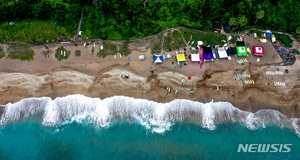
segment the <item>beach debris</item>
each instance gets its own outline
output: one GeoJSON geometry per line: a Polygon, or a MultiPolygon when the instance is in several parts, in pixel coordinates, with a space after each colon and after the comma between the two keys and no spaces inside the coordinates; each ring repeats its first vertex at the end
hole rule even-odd
{"type": "Polygon", "coordinates": [[[251,75],[249,74],[237,74],[237,77],[240,78],[251,78],[251,75]]]}
{"type": "Polygon", "coordinates": [[[248,61],[246,58],[244,59],[237,60],[237,62],[238,64],[247,63],[248,61]]]}
{"type": "Polygon", "coordinates": [[[144,58],[145,60],[144,55],[139,55],[139,60],[144,60],[144,58]]]}
{"type": "Polygon", "coordinates": [[[195,91],[192,90],[188,92],[192,93],[195,91]]]}
{"type": "Polygon", "coordinates": [[[282,71],[266,71],[266,75],[284,75],[284,72],[282,71]]]}
{"type": "Polygon", "coordinates": [[[95,47],[95,42],[94,44],[94,49],[95,47]]]}
{"type": "Polygon", "coordinates": [[[178,92],[178,88],[175,92],[176,95],[178,92]]]}
{"type": "Polygon", "coordinates": [[[254,80],[244,80],[244,83],[247,84],[255,84],[254,80]]]}
{"type": "Polygon", "coordinates": [[[166,91],[167,93],[171,92],[171,87],[167,87],[166,91]]]}
{"type": "Polygon", "coordinates": [[[274,82],[274,85],[277,86],[283,86],[284,87],[286,85],[285,82],[274,82]]]}
{"type": "Polygon", "coordinates": [[[129,74],[126,74],[125,77],[127,80],[129,78],[129,74]]]}
{"type": "Polygon", "coordinates": [[[257,62],[260,62],[260,58],[257,58],[257,62]]]}
{"type": "Polygon", "coordinates": [[[100,48],[100,50],[103,50],[103,45],[101,45],[100,48]]]}
{"type": "Polygon", "coordinates": [[[286,68],[285,73],[289,73],[288,68],[287,70],[286,68]]]}
{"type": "Polygon", "coordinates": [[[82,45],[85,47],[86,47],[86,42],[82,45]]]}
{"type": "Polygon", "coordinates": [[[116,59],[116,55],[114,55],[114,59],[116,59]]]}
{"type": "Polygon", "coordinates": [[[130,55],[128,58],[128,61],[130,61],[130,55]]]}
{"type": "Polygon", "coordinates": [[[182,84],[183,86],[186,82],[186,79],[182,78],[182,82],[181,80],[182,84]]]}
{"type": "Polygon", "coordinates": [[[191,77],[189,75],[188,80],[191,80],[191,77]]]}
{"type": "Polygon", "coordinates": [[[120,53],[120,58],[122,58],[122,55],[120,53]]]}
{"type": "Polygon", "coordinates": [[[217,86],[217,92],[219,89],[218,84],[217,86]]]}

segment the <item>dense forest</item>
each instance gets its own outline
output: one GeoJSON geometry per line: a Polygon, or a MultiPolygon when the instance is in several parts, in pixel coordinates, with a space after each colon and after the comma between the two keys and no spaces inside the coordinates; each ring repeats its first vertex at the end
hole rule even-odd
{"type": "MultiPolygon", "coordinates": [[[[211,30],[214,21],[218,20],[225,25],[229,25],[231,29],[239,30],[240,29],[254,27],[295,33],[297,29],[300,33],[300,0],[0,0],[0,23],[6,23],[31,19],[34,20],[49,20],[59,26],[62,33],[72,36],[76,34],[81,12],[84,11],[81,29],[90,38],[113,39],[130,39],[139,38],[155,34],[167,28],[179,26],[187,27],[204,30],[211,30]]],[[[0,28],[2,37],[6,29],[0,28]]]]}

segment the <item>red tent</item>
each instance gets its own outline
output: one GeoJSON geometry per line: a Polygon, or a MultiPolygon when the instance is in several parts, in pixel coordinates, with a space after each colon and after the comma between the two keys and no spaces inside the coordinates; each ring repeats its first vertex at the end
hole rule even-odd
{"type": "Polygon", "coordinates": [[[255,46],[253,47],[254,53],[254,55],[261,56],[265,55],[264,54],[264,51],[262,46],[255,46]]]}

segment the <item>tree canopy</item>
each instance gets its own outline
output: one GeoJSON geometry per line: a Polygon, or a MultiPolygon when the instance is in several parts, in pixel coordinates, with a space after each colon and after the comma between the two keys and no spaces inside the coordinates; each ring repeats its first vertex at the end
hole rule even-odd
{"type": "Polygon", "coordinates": [[[0,12],[1,10],[0,22],[14,22],[28,19],[49,20],[56,22],[58,26],[64,27],[66,30],[60,30],[61,33],[67,35],[75,35],[83,6],[85,9],[84,15],[81,28],[82,31],[89,31],[88,38],[115,39],[127,39],[140,38],[155,34],[167,28],[179,26],[211,31],[213,22],[218,20],[223,24],[228,24],[232,26],[249,27],[254,24],[258,19],[262,19],[255,24],[257,26],[280,31],[295,32],[300,25],[300,1],[296,0],[263,0],[216,0],[212,1],[202,0],[150,0],[145,3],[145,0],[42,0],[0,0],[0,12]]]}

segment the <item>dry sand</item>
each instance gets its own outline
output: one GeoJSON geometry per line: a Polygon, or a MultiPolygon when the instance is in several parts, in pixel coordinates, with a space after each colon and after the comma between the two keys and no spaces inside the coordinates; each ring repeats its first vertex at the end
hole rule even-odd
{"type": "MultiPolygon", "coordinates": [[[[199,64],[191,64],[189,58],[186,66],[181,68],[175,64],[175,69],[172,70],[172,65],[170,60],[165,60],[162,65],[154,65],[149,47],[151,42],[146,41],[139,43],[130,43],[132,51],[130,62],[127,57],[120,58],[119,53],[116,59],[112,56],[108,56],[104,59],[97,57],[96,54],[99,50],[99,44],[96,45],[95,54],[91,55],[92,45],[90,45],[86,48],[82,46],[65,46],[66,50],[71,50],[72,54],[67,60],[59,61],[55,59],[54,52],[57,47],[51,47],[52,53],[49,58],[45,58],[41,52],[46,49],[42,47],[34,47],[35,55],[34,60],[29,62],[25,61],[11,60],[3,58],[0,61],[0,104],[4,104],[16,102],[28,97],[39,97],[48,96],[53,98],[73,94],[82,94],[91,97],[98,97],[103,98],[117,95],[121,95],[138,98],[142,98],[161,102],[165,102],[177,99],[188,99],[201,102],[218,101],[226,101],[243,110],[254,112],[261,109],[275,109],[285,114],[290,117],[300,117],[300,101],[300,57],[298,56],[295,64],[291,66],[274,66],[282,60],[275,50],[273,46],[269,44],[262,44],[253,38],[246,36],[246,40],[251,44],[251,48],[255,45],[263,46],[265,50],[265,56],[261,58],[261,62],[256,62],[256,58],[252,53],[247,57],[233,57],[231,62],[223,59],[212,62],[206,62],[200,70],[199,64]],[[255,84],[241,84],[240,79],[235,75],[243,72],[251,75],[251,79],[255,81],[255,84]],[[289,68],[289,73],[284,75],[266,75],[265,71],[274,71],[278,69],[282,71],[289,68]],[[237,64],[236,60],[246,58],[250,62],[243,65],[237,64]],[[286,87],[274,86],[275,81],[286,82],[286,87]],[[189,75],[192,79],[184,85],[181,84],[181,78],[187,79],[189,75]],[[75,50],[81,50],[81,56],[77,58],[74,54],[75,50]],[[144,54],[146,59],[142,62],[138,58],[139,54],[144,54]],[[119,76],[120,75],[129,74],[129,80],[119,76]],[[137,47],[145,47],[146,51],[138,51],[137,47]],[[165,92],[167,87],[173,88],[170,93],[165,92]],[[154,74],[149,72],[150,66],[154,70],[154,74]],[[178,90],[178,94],[174,94],[175,90],[178,90]],[[190,93],[191,89],[195,92],[190,93]]],[[[6,49],[7,46],[2,46],[6,49]]]]}

